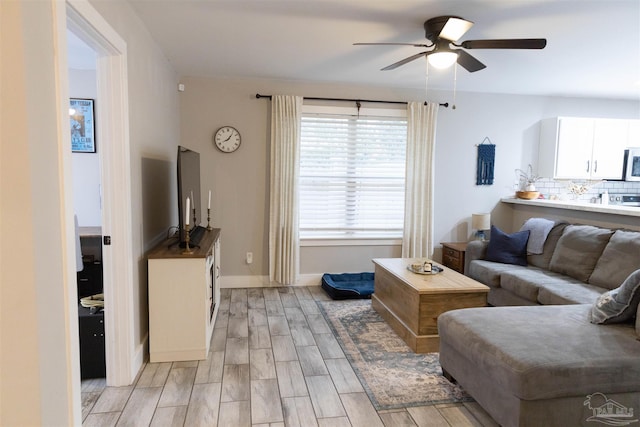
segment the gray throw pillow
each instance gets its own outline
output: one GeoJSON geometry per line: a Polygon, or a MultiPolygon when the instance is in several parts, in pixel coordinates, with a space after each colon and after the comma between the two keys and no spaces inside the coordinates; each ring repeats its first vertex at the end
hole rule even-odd
{"type": "Polygon", "coordinates": [[[564,230],[563,234],[559,240],[550,262],[549,269],[554,272],[566,275],[586,283],[591,275],[597,262],[614,231],[608,229],[586,225],[569,225],[564,230]]]}
{"type": "Polygon", "coordinates": [[[636,231],[621,230],[617,230],[611,237],[596,265],[589,279],[589,283],[593,285],[610,289],[615,289],[634,271],[640,268],[640,232],[636,231]]]}
{"type": "Polygon", "coordinates": [[[596,301],[592,307],[591,314],[591,323],[597,324],[620,323],[632,319],[636,314],[640,300],[640,269],[630,274],[620,287],[609,291],[601,295],[596,301]]]}

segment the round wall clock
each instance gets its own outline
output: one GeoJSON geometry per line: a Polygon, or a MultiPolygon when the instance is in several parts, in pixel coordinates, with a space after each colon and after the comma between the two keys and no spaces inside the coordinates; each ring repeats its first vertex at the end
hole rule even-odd
{"type": "Polygon", "coordinates": [[[241,137],[239,132],[234,127],[228,126],[223,126],[216,131],[214,135],[214,142],[217,148],[223,152],[228,153],[234,152],[238,149],[241,143],[241,137]]]}

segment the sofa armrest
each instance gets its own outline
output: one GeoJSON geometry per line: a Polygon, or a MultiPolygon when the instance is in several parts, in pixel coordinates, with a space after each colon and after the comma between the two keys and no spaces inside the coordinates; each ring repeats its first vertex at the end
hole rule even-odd
{"type": "Polygon", "coordinates": [[[484,259],[486,251],[488,245],[488,241],[473,240],[468,243],[465,254],[465,267],[464,271],[467,272],[469,271],[469,265],[471,261],[478,259],[484,259]]]}

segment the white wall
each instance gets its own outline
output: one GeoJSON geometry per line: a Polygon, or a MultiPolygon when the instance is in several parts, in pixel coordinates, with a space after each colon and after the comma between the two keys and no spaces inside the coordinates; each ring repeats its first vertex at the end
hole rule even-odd
{"type": "MultiPolygon", "coordinates": [[[[79,396],[79,368],[72,363],[78,362],[78,349],[71,334],[77,334],[77,322],[69,314],[69,305],[76,295],[68,285],[75,277],[71,245],[66,233],[73,233],[73,223],[64,217],[66,209],[71,208],[71,198],[64,191],[64,182],[71,177],[62,170],[64,141],[59,126],[63,104],[57,95],[56,44],[54,27],[57,2],[4,2],[0,3],[0,77],[0,207],[0,352],[0,425],[74,425],[73,400],[79,396]]],[[[68,105],[65,112],[68,119],[68,105]]]]}
{"type": "MultiPolygon", "coordinates": [[[[73,169],[73,189],[74,207],[80,227],[98,227],[102,224],[101,201],[100,193],[101,177],[99,152],[107,141],[96,141],[96,153],[72,153],[73,169]]],[[[95,100],[94,107],[99,103],[97,97],[96,74],[95,70],[85,70],[69,69],[69,93],[71,98],[82,98],[95,100]]]]}
{"type": "Polygon", "coordinates": [[[640,106],[638,102],[573,98],[499,95],[468,93],[458,94],[457,110],[443,110],[439,117],[436,156],[436,194],[435,198],[436,212],[435,219],[436,241],[465,241],[471,236],[470,217],[473,212],[493,212],[492,221],[500,227],[510,228],[511,217],[503,218],[504,210],[498,200],[502,197],[512,195],[516,168],[525,169],[530,162],[537,171],[539,127],[540,119],[563,115],[570,116],[640,118],[640,106]],[[496,165],[494,186],[475,186],[476,144],[480,143],[486,135],[496,146],[496,165]]]}
{"type": "MultiPolygon", "coordinates": [[[[181,95],[181,144],[200,152],[203,198],[210,188],[213,194],[212,215],[214,226],[222,228],[222,272],[225,277],[267,276],[269,151],[270,119],[270,100],[255,99],[255,94],[291,94],[304,96],[393,100],[421,100],[422,91],[369,87],[347,86],[253,79],[221,79],[190,77],[181,79],[187,88],[181,95]],[[212,143],[212,133],[222,125],[232,125],[242,133],[242,147],[233,154],[220,153],[212,143]],[[243,262],[247,251],[254,252],[254,263],[250,266],[243,262]]],[[[470,216],[477,212],[494,212],[494,223],[509,228],[512,218],[497,208],[500,198],[512,194],[516,168],[526,168],[530,162],[536,169],[539,128],[539,120],[559,115],[640,118],[640,105],[636,102],[469,93],[457,93],[457,109],[443,108],[439,111],[435,160],[435,242],[468,240],[471,235],[470,216]],[[495,179],[493,186],[475,186],[476,147],[486,136],[497,145],[495,179]]],[[[399,246],[380,246],[376,247],[301,247],[301,274],[315,274],[325,272],[361,271],[371,268],[371,257],[399,256],[399,246]]],[[[437,102],[452,102],[452,93],[430,92],[437,102]]]]}

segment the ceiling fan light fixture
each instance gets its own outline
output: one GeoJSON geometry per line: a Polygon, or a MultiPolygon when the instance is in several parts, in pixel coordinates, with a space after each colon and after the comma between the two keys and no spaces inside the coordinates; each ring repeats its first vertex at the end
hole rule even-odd
{"type": "Polygon", "coordinates": [[[456,41],[460,38],[473,26],[473,22],[458,18],[450,17],[442,29],[439,35],[442,38],[452,41],[456,41]]]}
{"type": "Polygon", "coordinates": [[[438,69],[444,69],[449,67],[457,61],[458,55],[456,52],[448,51],[441,52],[436,52],[428,55],[427,59],[430,65],[438,69]]]}

